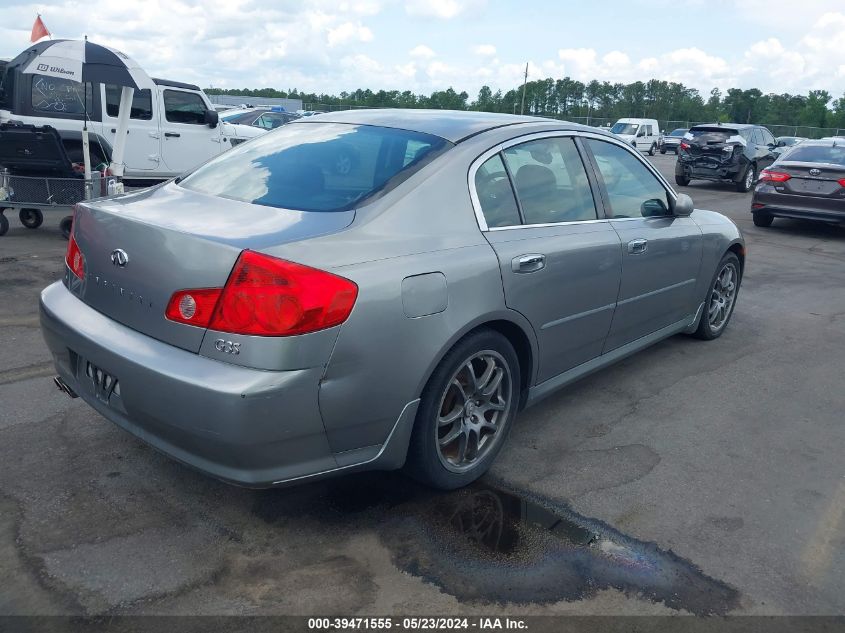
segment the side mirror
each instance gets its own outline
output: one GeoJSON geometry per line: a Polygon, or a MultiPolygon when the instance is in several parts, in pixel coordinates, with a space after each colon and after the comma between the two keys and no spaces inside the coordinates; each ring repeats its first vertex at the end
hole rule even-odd
{"type": "Polygon", "coordinates": [[[205,122],[211,129],[216,128],[219,122],[219,113],[214,110],[205,110],[205,122]]]}
{"type": "Polygon", "coordinates": [[[694,204],[692,199],[687,195],[682,193],[677,195],[677,197],[672,207],[673,214],[677,217],[686,217],[690,216],[694,209],[694,204]]]}
{"type": "Polygon", "coordinates": [[[666,207],[665,201],[656,198],[644,201],[641,206],[641,213],[642,217],[663,217],[668,215],[668,211],[666,207]]]}
{"type": "Polygon", "coordinates": [[[777,144],[777,147],[785,147],[786,145],[787,144],[783,141],[779,141],[777,144]]]}

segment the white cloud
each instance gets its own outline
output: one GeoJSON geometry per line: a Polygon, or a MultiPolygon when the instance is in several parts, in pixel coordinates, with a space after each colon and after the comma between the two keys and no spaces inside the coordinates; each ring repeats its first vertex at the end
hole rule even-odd
{"type": "Polygon", "coordinates": [[[478,45],[473,48],[473,52],[478,55],[488,57],[492,57],[496,55],[496,47],[490,44],[481,44],[483,45],[478,45]]]}
{"type": "Polygon", "coordinates": [[[328,45],[332,47],[352,41],[367,42],[372,41],[373,35],[370,29],[358,23],[346,22],[328,30],[327,37],[328,45]]]}
{"type": "Polygon", "coordinates": [[[428,59],[432,58],[436,56],[436,54],[430,47],[420,44],[410,50],[408,54],[413,58],[428,59]]]}
{"type": "Polygon", "coordinates": [[[486,4],[486,0],[406,0],[405,6],[406,12],[410,15],[415,16],[430,17],[449,20],[463,14],[469,13],[483,8],[486,4]]]}

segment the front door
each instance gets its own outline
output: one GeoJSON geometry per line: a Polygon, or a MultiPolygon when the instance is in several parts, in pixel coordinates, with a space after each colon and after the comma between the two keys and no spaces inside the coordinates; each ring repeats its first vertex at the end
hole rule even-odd
{"type": "Polygon", "coordinates": [[[619,145],[590,138],[586,143],[592,153],[600,180],[611,225],[619,235],[623,270],[616,310],[604,351],[610,351],[632,341],[684,320],[691,320],[704,297],[695,296],[696,281],[701,273],[702,251],[702,232],[690,217],[676,217],[670,212],[669,191],[640,158],[619,145]]]}
{"type": "Polygon", "coordinates": [[[196,92],[167,87],[161,91],[163,107],[163,117],[161,122],[162,140],[162,156],[169,173],[180,174],[199,165],[223,151],[221,131],[219,127],[211,129],[206,123],[207,106],[201,96],[196,92]]]}
{"type": "Polygon", "coordinates": [[[488,228],[485,235],[498,256],[507,306],[525,316],[534,327],[539,347],[538,383],[600,355],[612,321],[621,272],[620,238],[607,221],[599,219],[587,173],[573,138],[565,136],[547,136],[507,147],[486,160],[474,175],[475,191],[488,228]]]}
{"type": "MultiPolygon", "coordinates": [[[[133,175],[137,172],[156,170],[161,162],[159,123],[153,109],[152,94],[149,89],[134,91],[124,160],[127,175],[133,175]]],[[[114,148],[116,137],[117,120],[122,87],[107,84],[104,88],[106,106],[103,115],[103,133],[114,148]]]]}

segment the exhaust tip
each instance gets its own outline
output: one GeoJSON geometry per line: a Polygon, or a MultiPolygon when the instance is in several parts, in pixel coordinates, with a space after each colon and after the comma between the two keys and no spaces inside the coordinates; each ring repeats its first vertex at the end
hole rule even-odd
{"type": "Polygon", "coordinates": [[[78,398],[78,394],[75,393],[63,380],[60,376],[55,376],[53,380],[57,388],[71,398],[78,398]]]}

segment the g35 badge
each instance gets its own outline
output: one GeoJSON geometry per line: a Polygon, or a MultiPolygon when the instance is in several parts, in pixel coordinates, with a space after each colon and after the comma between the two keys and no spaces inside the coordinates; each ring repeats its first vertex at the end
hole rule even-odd
{"type": "Polygon", "coordinates": [[[223,339],[217,339],[214,344],[216,350],[220,352],[234,355],[238,355],[240,353],[240,349],[241,343],[237,342],[227,341],[223,339]]]}

